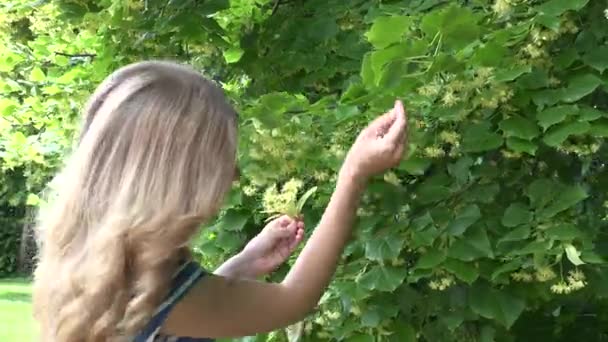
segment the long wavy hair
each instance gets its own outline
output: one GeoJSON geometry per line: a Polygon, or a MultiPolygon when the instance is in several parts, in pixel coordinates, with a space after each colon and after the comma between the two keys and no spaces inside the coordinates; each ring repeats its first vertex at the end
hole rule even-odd
{"type": "Polygon", "coordinates": [[[67,164],[54,181],[54,193],[47,208],[42,210],[37,228],[40,250],[35,276],[33,300],[35,317],[39,321],[41,338],[46,342],[122,341],[132,336],[146,323],[168,292],[171,278],[191,239],[202,223],[217,213],[234,177],[237,139],[236,114],[220,89],[191,68],[170,62],[142,62],[119,69],[102,83],[90,99],[85,111],[84,123],[80,140],[67,164]]]}

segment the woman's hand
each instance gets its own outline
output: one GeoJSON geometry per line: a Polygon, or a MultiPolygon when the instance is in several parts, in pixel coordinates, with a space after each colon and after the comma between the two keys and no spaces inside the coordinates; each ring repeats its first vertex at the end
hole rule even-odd
{"type": "Polygon", "coordinates": [[[240,254],[240,257],[249,265],[251,277],[256,277],[265,275],[275,270],[282,264],[283,264],[303,239],[304,235],[304,222],[285,216],[283,216],[268,223],[262,231],[254,238],[249,242],[240,254]]]}
{"type": "Polygon", "coordinates": [[[286,261],[303,239],[304,235],[304,223],[286,216],[283,216],[268,223],[262,231],[246,245],[244,249],[237,255],[231,258],[219,267],[214,273],[220,275],[232,278],[247,279],[253,279],[270,273],[275,270],[286,261]]]}
{"type": "Polygon", "coordinates": [[[370,177],[380,173],[398,165],[403,155],[407,148],[407,120],[405,111],[401,101],[396,101],[393,109],[373,121],[361,132],[347,155],[340,174],[341,177],[347,177],[352,180],[360,182],[364,182],[370,177]]]}

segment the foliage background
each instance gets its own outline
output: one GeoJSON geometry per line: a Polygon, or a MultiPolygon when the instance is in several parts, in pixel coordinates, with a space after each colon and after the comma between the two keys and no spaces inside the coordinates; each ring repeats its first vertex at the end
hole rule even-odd
{"type": "MultiPolygon", "coordinates": [[[[83,102],[99,82],[117,67],[143,59],[169,59],[188,62],[221,84],[230,95],[242,118],[240,160],[243,176],[216,222],[205,228],[193,246],[205,267],[214,268],[259,231],[267,214],[292,195],[277,192],[287,180],[301,188],[320,187],[303,212],[311,231],[330,196],[339,164],[359,128],[371,118],[391,107],[395,97],[404,99],[410,114],[411,149],[409,159],[384,177],[373,181],[366,194],[354,240],[345,251],[342,263],[317,312],[304,322],[305,340],[392,341],[484,341],[608,339],[606,297],[608,293],[606,168],[608,124],[607,74],[608,60],[606,2],[601,0],[395,1],[335,0],[54,0],[12,0],[1,3],[0,29],[0,192],[1,240],[0,273],[13,273],[20,232],[27,209],[41,204],[38,196],[71,149],[83,102]]],[[[248,340],[285,340],[284,332],[276,332],[248,340]]],[[[288,265],[270,278],[280,280],[288,265]]]]}

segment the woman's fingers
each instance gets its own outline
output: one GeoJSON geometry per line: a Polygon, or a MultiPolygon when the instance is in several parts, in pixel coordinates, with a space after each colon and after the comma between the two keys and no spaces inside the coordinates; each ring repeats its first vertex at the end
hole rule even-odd
{"type": "Polygon", "coordinates": [[[304,230],[302,229],[298,229],[293,239],[290,240],[289,247],[289,249],[292,253],[295,249],[303,239],[304,235],[304,230]]]}
{"type": "Polygon", "coordinates": [[[394,111],[395,117],[394,121],[388,130],[385,137],[389,143],[396,147],[404,143],[405,136],[405,132],[407,125],[407,121],[405,111],[402,102],[398,100],[395,104],[394,111]]]}

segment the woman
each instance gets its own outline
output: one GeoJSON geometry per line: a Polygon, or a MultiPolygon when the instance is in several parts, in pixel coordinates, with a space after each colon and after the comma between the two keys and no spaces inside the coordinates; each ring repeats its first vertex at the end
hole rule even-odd
{"type": "Polygon", "coordinates": [[[216,215],[236,173],[237,117],[221,90],[189,67],[167,62],[145,62],[128,66],[111,75],[97,90],[88,104],[81,142],[59,177],[56,198],[38,226],[41,237],[41,255],[35,274],[34,305],[44,341],[62,342],[134,340],[138,341],[187,340],[254,335],[285,327],[306,317],[313,309],[330,281],[352,228],[359,199],[369,178],[398,164],[406,146],[406,118],[402,104],[398,101],[390,112],[379,117],[361,132],[347,155],[339,174],[335,190],[322,218],[293,267],[281,283],[267,283],[235,277],[234,269],[252,269],[252,257],[262,261],[262,269],[278,265],[301,239],[303,223],[288,217],[282,217],[270,223],[264,231],[273,231],[289,242],[277,245],[275,239],[262,237],[248,246],[254,253],[247,256],[247,249],[213,274],[209,274],[188,258],[187,246],[202,224],[216,215]]]}

